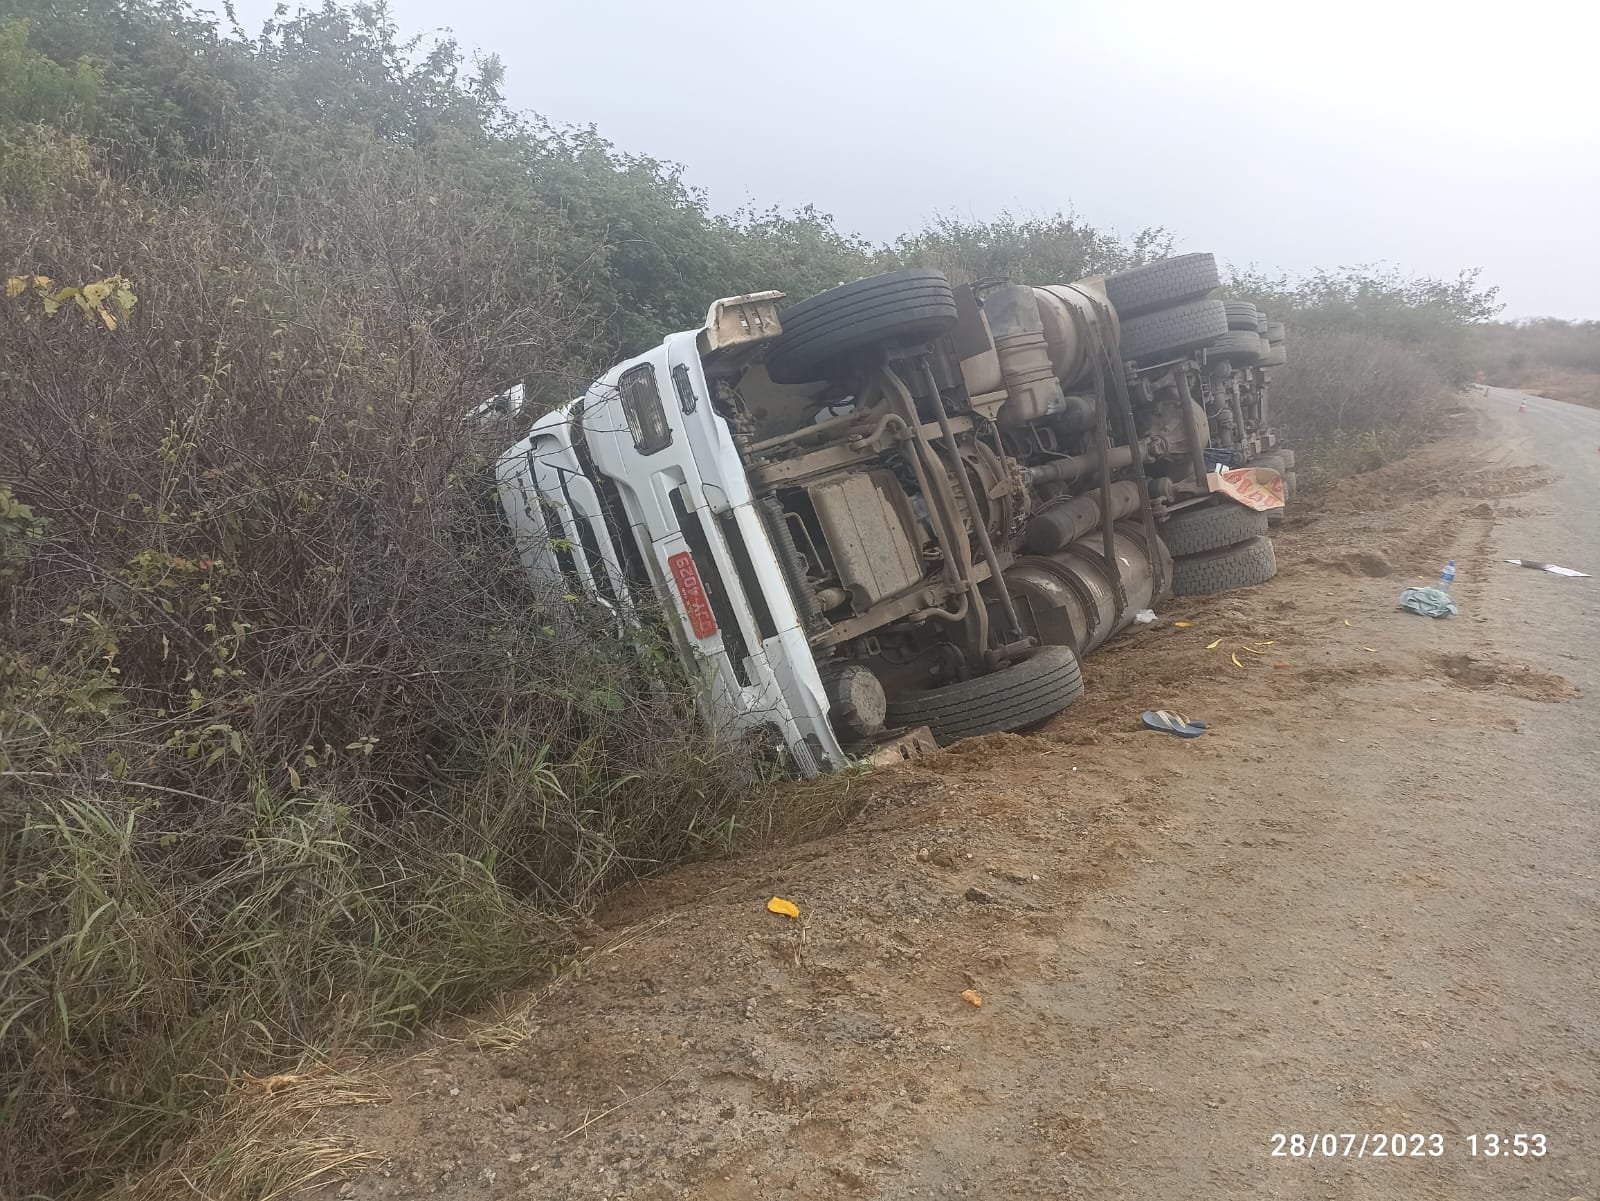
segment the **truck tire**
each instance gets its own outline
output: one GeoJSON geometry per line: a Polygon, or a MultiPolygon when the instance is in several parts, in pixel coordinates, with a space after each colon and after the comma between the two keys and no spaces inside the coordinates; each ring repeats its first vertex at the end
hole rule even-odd
{"type": "Polygon", "coordinates": [[[1052,645],[1039,648],[1030,657],[989,674],[920,692],[902,693],[890,699],[887,718],[891,725],[912,727],[927,725],[940,745],[983,734],[1020,729],[1043,720],[1066,708],[1083,695],[1084,687],[1078,658],[1070,646],[1052,645]]]}
{"type": "Polygon", "coordinates": [[[832,363],[855,350],[880,342],[929,340],[946,332],[956,324],[957,312],[953,291],[946,276],[936,269],[912,268],[869,277],[829,290],[794,304],[779,313],[783,331],[767,351],[766,361],[770,378],[781,384],[805,383],[823,378],[832,363]]]}
{"type": "Polygon", "coordinates": [[[1181,510],[1170,517],[1158,527],[1158,532],[1174,557],[1196,554],[1233,545],[1267,533],[1268,525],[1265,512],[1250,509],[1229,499],[1208,505],[1181,510]]]}
{"type": "Polygon", "coordinates": [[[1252,331],[1230,330],[1211,343],[1206,349],[1207,359],[1222,359],[1243,366],[1256,365],[1262,357],[1262,344],[1259,336],[1252,331]]]}
{"type": "Polygon", "coordinates": [[[1223,302],[1214,300],[1201,300],[1171,307],[1123,321],[1121,329],[1121,353],[1123,358],[1146,361],[1176,356],[1207,346],[1227,333],[1227,317],[1223,302]]]}
{"type": "Polygon", "coordinates": [[[1270,319],[1267,323],[1266,336],[1271,343],[1280,343],[1285,341],[1286,329],[1283,322],[1270,319]]]}
{"type": "Polygon", "coordinates": [[[1286,365],[1286,355],[1283,343],[1269,343],[1269,348],[1257,365],[1264,367],[1281,366],[1286,365]]]}
{"type": "Polygon", "coordinates": [[[1190,556],[1177,558],[1174,562],[1173,590],[1176,596],[1196,596],[1255,586],[1267,582],[1277,573],[1273,543],[1269,538],[1259,536],[1234,545],[1190,556]]]}
{"type": "Polygon", "coordinates": [[[1268,334],[1269,322],[1265,314],[1258,309],[1257,316],[1256,332],[1261,336],[1264,342],[1269,341],[1268,334]]]}
{"type": "Polygon", "coordinates": [[[1123,320],[1175,305],[1204,298],[1221,284],[1214,254],[1194,253],[1158,261],[1106,276],[1104,292],[1123,320]]]}
{"type": "Polygon", "coordinates": [[[1246,302],[1224,302],[1228,317],[1228,330],[1257,333],[1258,313],[1253,304],[1246,302]]]}

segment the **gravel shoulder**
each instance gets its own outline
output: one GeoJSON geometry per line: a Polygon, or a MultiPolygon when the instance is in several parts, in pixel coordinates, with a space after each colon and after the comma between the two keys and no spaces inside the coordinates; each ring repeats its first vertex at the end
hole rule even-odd
{"type": "Polygon", "coordinates": [[[1280,529],[1278,579],[1260,590],[1171,603],[1156,627],[1127,634],[1086,664],[1087,698],[1030,736],[991,735],[852,784],[863,812],[846,830],[814,842],[683,869],[617,898],[580,964],[552,987],[427,1039],[415,1053],[359,1072],[376,1100],[318,1111],[311,1132],[374,1158],[332,1196],[461,1198],[1084,1197],[1577,1198],[1600,1193],[1600,922],[1596,922],[1600,580],[1568,580],[1499,563],[1522,556],[1600,573],[1600,413],[1495,390],[1462,403],[1448,436],[1407,461],[1343,484],[1280,529]],[[1273,1158],[1274,1133],[1441,1133],[1443,1156],[1384,1160],[1273,1158]],[[1446,557],[1458,559],[1460,618],[1433,622],[1397,610],[1399,589],[1432,580],[1446,557]],[[1471,1158],[1468,1134],[1544,1133],[1543,1159],[1471,1158]],[[1141,709],[1170,708],[1212,724],[1195,742],[1137,729],[1141,709]],[[773,894],[799,905],[799,922],[765,911],[773,894]]]}

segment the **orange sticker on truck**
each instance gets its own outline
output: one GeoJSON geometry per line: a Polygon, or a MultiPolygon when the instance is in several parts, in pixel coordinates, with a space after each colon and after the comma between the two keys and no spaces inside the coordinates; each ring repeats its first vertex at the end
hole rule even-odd
{"type": "Polygon", "coordinates": [[[692,554],[686,550],[670,556],[668,562],[694,636],[698,639],[704,639],[716,633],[718,627],[692,554]]]}

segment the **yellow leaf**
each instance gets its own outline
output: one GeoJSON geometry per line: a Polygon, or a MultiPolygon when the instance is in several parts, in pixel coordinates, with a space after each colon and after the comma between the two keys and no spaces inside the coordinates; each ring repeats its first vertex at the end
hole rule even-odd
{"type": "Polygon", "coordinates": [[[961,998],[972,1006],[981,1008],[983,1004],[983,999],[979,993],[973,989],[966,989],[961,994],[961,998]]]}
{"type": "Polygon", "coordinates": [[[114,280],[101,280],[84,286],[81,291],[83,299],[92,307],[101,307],[114,289],[114,280]]]}
{"type": "Polygon", "coordinates": [[[1238,658],[1236,652],[1230,655],[1232,663],[1237,667],[1242,669],[1244,665],[1238,658]]]}
{"type": "Polygon", "coordinates": [[[1377,653],[1377,648],[1367,647],[1363,647],[1362,649],[1367,652],[1372,653],[1377,653]]]}
{"type": "Polygon", "coordinates": [[[117,326],[117,319],[109,310],[102,308],[96,310],[98,314],[108,329],[115,330],[117,326]]]}
{"type": "Polygon", "coordinates": [[[1257,655],[1265,655],[1268,653],[1263,650],[1258,650],[1252,647],[1246,646],[1239,648],[1247,653],[1251,653],[1257,655]]]}
{"type": "Polygon", "coordinates": [[[302,786],[301,780],[298,773],[292,765],[286,765],[288,775],[292,788],[298,792],[302,786]]]}
{"type": "Polygon", "coordinates": [[[1190,628],[1195,624],[1193,622],[1185,621],[1178,621],[1174,623],[1175,628],[1185,629],[1190,628]]]}
{"type": "Polygon", "coordinates": [[[11,299],[17,297],[28,287],[28,277],[9,277],[6,284],[6,298],[11,299]]]}
{"type": "Polygon", "coordinates": [[[792,902],[774,895],[766,905],[769,912],[786,916],[793,919],[799,918],[800,912],[797,906],[792,902]]]}
{"type": "Polygon", "coordinates": [[[123,278],[118,276],[112,278],[117,281],[117,286],[112,298],[125,316],[130,312],[137,300],[129,282],[123,278]]]}
{"type": "Polygon", "coordinates": [[[1349,619],[1344,619],[1343,624],[1347,627],[1351,625],[1349,619]]]}
{"type": "Polygon", "coordinates": [[[1208,650],[1215,649],[1219,646],[1222,639],[1218,637],[1204,648],[1208,650]]]}

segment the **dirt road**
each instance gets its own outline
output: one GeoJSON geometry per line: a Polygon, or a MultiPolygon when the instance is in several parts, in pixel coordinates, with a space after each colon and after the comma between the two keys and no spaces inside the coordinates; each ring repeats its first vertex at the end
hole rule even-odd
{"type": "Polygon", "coordinates": [[[443,1039],[380,1074],[385,1102],[323,1112],[318,1128],[380,1157],[342,1195],[567,1198],[1173,1198],[1178,1197],[1593,1198],[1600,1194],[1600,968],[1596,810],[1600,803],[1600,584],[1502,565],[1505,556],[1550,560],[1600,574],[1600,413],[1496,391],[1463,404],[1450,437],[1407,462],[1343,484],[1281,532],[1279,580],[1256,592],[1169,605],[1157,627],[1126,637],[1088,664],[1089,698],[1034,735],[984,739],[857,784],[866,809],[845,832],[801,847],[691,868],[642,888],[609,912],[585,969],[483,1031],[443,1039]],[[1458,559],[1460,618],[1434,622],[1396,609],[1400,588],[1433,579],[1446,558],[1458,559]],[[1212,723],[1193,743],[1135,729],[1142,708],[1169,707],[1212,723]],[[1272,1156],[1278,1135],[1355,1134],[1349,1157],[1272,1156]],[[1425,1135],[1421,1158],[1356,1156],[1363,1135],[1425,1135]],[[1486,1156],[1493,1134],[1507,1153],[1516,1134],[1543,1135],[1544,1157],[1486,1156]],[[800,905],[799,923],[765,912],[773,893],[800,905]]]}

